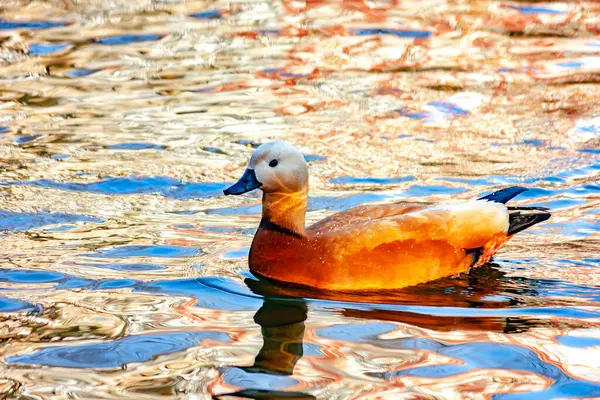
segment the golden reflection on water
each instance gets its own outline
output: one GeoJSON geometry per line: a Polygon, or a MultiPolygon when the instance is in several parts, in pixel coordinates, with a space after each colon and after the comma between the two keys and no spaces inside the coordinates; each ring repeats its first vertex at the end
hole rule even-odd
{"type": "Polygon", "coordinates": [[[10,1],[0,8],[0,398],[238,398],[408,399],[453,398],[534,399],[600,397],[599,217],[600,71],[600,7],[595,2],[533,3],[490,1],[288,1],[274,2],[136,1],[10,1]],[[254,147],[270,139],[290,140],[305,152],[312,172],[308,219],[309,224],[333,212],[367,202],[453,202],[516,183],[533,189],[520,197],[521,204],[549,206],[554,212],[551,220],[515,237],[498,255],[494,263],[466,275],[400,291],[365,294],[319,292],[277,287],[248,275],[246,253],[260,214],[259,198],[252,194],[242,199],[220,196],[221,190],[238,177],[254,147]]]}

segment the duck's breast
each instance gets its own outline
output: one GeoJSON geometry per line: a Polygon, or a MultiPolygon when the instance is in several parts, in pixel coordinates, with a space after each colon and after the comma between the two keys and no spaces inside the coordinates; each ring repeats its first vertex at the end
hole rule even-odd
{"type": "Polygon", "coordinates": [[[322,280],[323,268],[318,267],[324,263],[323,256],[323,251],[318,242],[307,237],[271,227],[261,227],[257,231],[253,240],[249,256],[249,266],[252,271],[262,276],[279,281],[295,283],[308,286],[318,286],[322,280]]]}

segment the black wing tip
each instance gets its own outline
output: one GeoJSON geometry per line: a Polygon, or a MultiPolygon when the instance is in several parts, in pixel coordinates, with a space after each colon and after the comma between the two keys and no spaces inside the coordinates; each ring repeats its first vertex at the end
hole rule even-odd
{"type": "Polygon", "coordinates": [[[531,210],[539,211],[543,211],[547,212],[550,211],[550,207],[532,206],[509,206],[506,208],[510,211],[520,211],[518,210],[527,211],[533,211],[531,210]]]}
{"type": "Polygon", "coordinates": [[[479,198],[479,200],[486,200],[504,204],[521,193],[528,190],[527,188],[519,186],[513,186],[511,187],[505,188],[494,192],[490,194],[483,197],[479,198]]]}

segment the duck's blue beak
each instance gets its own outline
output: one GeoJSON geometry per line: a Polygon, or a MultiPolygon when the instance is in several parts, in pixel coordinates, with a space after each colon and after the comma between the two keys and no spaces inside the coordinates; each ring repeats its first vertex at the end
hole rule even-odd
{"type": "Polygon", "coordinates": [[[240,195],[242,194],[258,188],[263,184],[257,180],[255,172],[253,169],[246,169],[243,175],[235,184],[224,190],[224,195],[240,195]]]}

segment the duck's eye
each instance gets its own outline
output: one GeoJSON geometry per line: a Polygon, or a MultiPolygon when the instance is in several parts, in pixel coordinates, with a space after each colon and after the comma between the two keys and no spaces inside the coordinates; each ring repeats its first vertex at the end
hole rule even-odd
{"type": "Polygon", "coordinates": [[[274,159],[270,161],[269,164],[270,167],[276,167],[278,164],[278,160],[274,159]]]}

